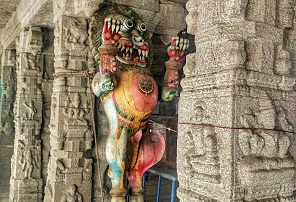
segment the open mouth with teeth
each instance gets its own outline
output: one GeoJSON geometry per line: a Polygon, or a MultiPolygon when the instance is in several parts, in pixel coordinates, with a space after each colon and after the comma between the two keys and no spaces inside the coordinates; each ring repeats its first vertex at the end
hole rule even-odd
{"type": "Polygon", "coordinates": [[[148,49],[148,44],[147,44],[143,42],[137,44],[136,38],[133,38],[134,43],[129,40],[120,40],[115,44],[118,49],[119,49],[120,52],[117,56],[116,54],[116,59],[120,62],[124,64],[133,65],[135,65],[139,67],[146,67],[147,63],[146,61],[148,57],[149,47],[148,49]]]}

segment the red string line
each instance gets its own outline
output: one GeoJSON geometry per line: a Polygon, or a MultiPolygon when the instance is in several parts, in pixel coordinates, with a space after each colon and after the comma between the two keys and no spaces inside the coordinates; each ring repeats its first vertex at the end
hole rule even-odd
{"type": "Polygon", "coordinates": [[[177,122],[177,124],[184,125],[202,126],[204,127],[215,128],[225,129],[234,130],[259,130],[270,131],[283,132],[287,133],[296,134],[296,133],[292,131],[288,131],[276,129],[264,128],[254,128],[238,127],[233,127],[223,126],[219,126],[208,124],[201,123],[199,124],[195,123],[191,123],[177,122]]]}
{"type": "MultiPolygon", "coordinates": [[[[238,127],[220,126],[208,124],[202,123],[195,123],[177,122],[176,120],[175,124],[180,125],[186,125],[199,126],[213,128],[225,129],[232,130],[256,130],[271,131],[282,132],[287,133],[296,134],[295,132],[291,131],[282,130],[278,129],[262,128],[254,128],[238,127]]],[[[48,109],[52,107],[56,107],[63,108],[68,109],[66,108],[75,109],[91,109],[91,107],[78,107],[80,108],[75,107],[58,105],[52,104],[54,105],[49,105],[50,107],[45,108],[48,109]]],[[[163,128],[173,132],[177,133],[177,131],[172,129],[169,127],[163,127],[163,128]]],[[[149,121],[158,124],[160,124],[150,119],[149,121]]],[[[16,118],[20,118],[20,116],[18,117],[13,117],[16,118]]]]}
{"type": "Polygon", "coordinates": [[[74,109],[91,109],[91,107],[74,107],[68,106],[58,105],[52,104],[54,105],[49,105],[51,106],[45,109],[48,109],[54,107],[65,108],[65,109],[69,108],[74,109]]]}

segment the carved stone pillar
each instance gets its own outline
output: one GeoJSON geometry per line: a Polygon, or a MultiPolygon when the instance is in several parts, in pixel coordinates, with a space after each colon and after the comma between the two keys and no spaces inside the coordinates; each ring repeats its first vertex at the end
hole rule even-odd
{"type": "Polygon", "coordinates": [[[9,188],[9,178],[11,173],[10,168],[10,162],[13,151],[14,130],[13,117],[13,105],[15,98],[16,83],[15,76],[15,50],[5,50],[2,56],[1,82],[0,118],[1,125],[0,130],[0,164],[1,169],[0,180],[0,190],[1,195],[3,195],[8,198],[9,188]]]}
{"type": "Polygon", "coordinates": [[[47,170],[49,161],[50,151],[50,131],[49,126],[50,122],[51,104],[51,98],[53,86],[54,61],[54,52],[53,44],[54,38],[53,33],[53,29],[47,29],[43,28],[43,31],[44,41],[47,41],[46,45],[43,48],[44,62],[43,77],[41,86],[43,97],[43,117],[42,115],[43,122],[41,130],[42,150],[42,172],[43,184],[45,185],[46,184],[47,174],[47,170]]]}
{"type": "Polygon", "coordinates": [[[45,201],[66,201],[75,199],[75,201],[91,201],[92,185],[92,166],[93,160],[89,155],[92,148],[93,141],[93,137],[91,117],[91,95],[88,86],[88,81],[81,72],[88,69],[92,64],[92,59],[89,55],[89,50],[85,43],[88,37],[87,30],[87,21],[82,18],[74,18],[66,16],[61,16],[55,23],[54,36],[55,34],[54,45],[55,62],[54,65],[55,71],[53,85],[53,93],[51,99],[50,142],[51,148],[50,154],[51,154],[48,167],[48,176],[45,191],[45,201]]]}
{"type": "Polygon", "coordinates": [[[29,28],[25,28],[20,34],[17,45],[17,68],[16,72],[17,88],[16,99],[14,105],[15,138],[14,143],[14,151],[11,162],[10,197],[10,201],[42,201],[41,157],[41,149],[40,130],[42,122],[42,93],[40,86],[42,80],[43,66],[43,56],[40,52],[42,47],[42,35],[40,27],[31,27],[29,28]]]}
{"type": "Polygon", "coordinates": [[[187,63],[184,68],[185,77],[181,83],[183,90],[181,94],[179,105],[179,120],[178,153],[177,158],[179,186],[178,195],[181,201],[267,201],[265,199],[285,201],[295,201],[293,194],[295,190],[295,153],[296,107],[295,75],[291,74],[295,68],[295,26],[292,22],[294,12],[289,1],[282,1],[278,4],[276,0],[216,0],[212,1],[200,0],[188,0],[187,7],[189,13],[186,18],[189,32],[195,36],[196,53],[187,56],[187,63]]]}

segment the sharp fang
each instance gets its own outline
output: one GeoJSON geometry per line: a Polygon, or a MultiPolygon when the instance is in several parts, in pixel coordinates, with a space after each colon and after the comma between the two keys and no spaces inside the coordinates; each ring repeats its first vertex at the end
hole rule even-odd
{"type": "Polygon", "coordinates": [[[133,52],[133,48],[131,46],[129,50],[130,52],[131,55],[133,52]]]}
{"type": "Polygon", "coordinates": [[[147,50],[143,52],[145,53],[144,54],[145,58],[149,57],[148,56],[148,50],[147,50]]]}
{"type": "Polygon", "coordinates": [[[126,47],[125,52],[128,53],[129,51],[129,47],[126,47]]]}
{"type": "Polygon", "coordinates": [[[113,33],[115,29],[115,24],[112,24],[111,28],[112,32],[113,33]]]}
{"type": "Polygon", "coordinates": [[[179,43],[181,44],[179,46],[182,51],[183,49],[183,43],[179,43]]]}
{"type": "Polygon", "coordinates": [[[189,41],[186,46],[186,49],[189,48],[189,41]]]}
{"type": "Polygon", "coordinates": [[[184,39],[182,38],[180,38],[180,49],[183,49],[184,41],[184,39]]]}
{"type": "Polygon", "coordinates": [[[118,46],[117,46],[119,50],[122,46],[122,44],[120,43],[118,43],[118,46]]]}
{"type": "Polygon", "coordinates": [[[180,45],[179,44],[179,37],[177,37],[176,40],[176,46],[180,45]]]}
{"type": "Polygon", "coordinates": [[[112,22],[112,26],[111,27],[112,33],[113,33],[116,27],[116,20],[113,19],[112,22]]]}
{"type": "Polygon", "coordinates": [[[125,45],[123,43],[122,46],[120,50],[121,51],[123,51],[125,49],[125,45]]]}
{"type": "Polygon", "coordinates": [[[117,34],[120,28],[120,21],[117,21],[116,32],[117,34]]]}
{"type": "Polygon", "coordinates": [[[108,20],[107,18],[108,25],[108,29],[110,29],[112,23],[110,17],[108,20]]]}
{"type": "Polygon", "coordinates": [[[138,55],[141,56],[141,49],[138,49],[138,55]]]}

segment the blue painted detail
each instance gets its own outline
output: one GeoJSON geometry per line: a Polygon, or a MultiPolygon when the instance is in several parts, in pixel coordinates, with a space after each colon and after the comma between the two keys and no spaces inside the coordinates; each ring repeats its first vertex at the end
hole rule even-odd
{"type": "Polygon", "coordinates": [[[103,99],[103,97],[106,93],[111,92],[114,88],[115,87],[111,80],[110,72],[103,75],[99,71],[95,76],[92,82],[92,89],[95,95],[100,98],[103,99]]]}
{"type": "MultiPolygon", "coordinates": [[[[162,177],[163,177],[172,181],[171,192],[171,198],[170,202],[174,202],[175,200],[176,193],[176,189],[177,177],[175,172],[171,172],[165,173],[165,172],[158,169],[154,169],[153,167],[149,169],[145,172],[156,174],[154,175],[158,175],[158,180],[157,197],[156,202],[159,202],[160,200],[161,185],[162,177]]],[[[144,173],[142,184],[144,188],[146,183],[145,175],[144,173]]]]}
{"type": "Polygon", "coordinates": [[[157,200],[155,201],[159,202],[160,201],[160,197],[161,185],[162,178],[160,174],[158,178],[158,182],[157,195],[157,200]]]}
{"type": "Polygon", "coordinates": [[[117,118],[115,105],[113,101],[111,96],[105,100],[104,101],[104,109],[108,118],[109,126],[109,135],[107,139],[106,148],[106,157],[111,169],[110,168],[109,177],[110,177],[112,182],[112,186],[119,186],[124,170],[124,162],[126,153],[127,137],[127,132],[126,128],[121,129],[121,133],[119,139],[118,137],[118,133],[120,133],[120,129],[118,126],[118,122],[117,118]]]}

